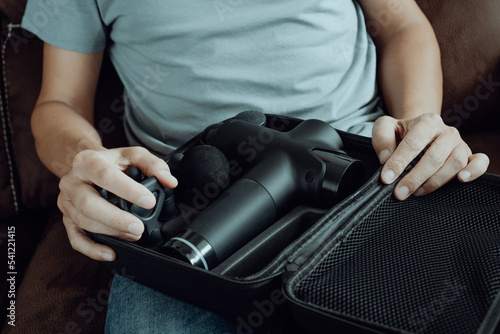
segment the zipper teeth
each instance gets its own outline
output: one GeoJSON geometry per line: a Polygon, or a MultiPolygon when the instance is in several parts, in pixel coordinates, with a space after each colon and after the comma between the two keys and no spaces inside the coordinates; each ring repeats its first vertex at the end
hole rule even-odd
{"type": "Polygon", "coordinates": [[[264,282],[280,276],[284,274],[287,271],[281,271],[279,272],[274,274],[258,279],[251,280],[245,281],[233,279],[229,277],[219,276],[220,277],[227,280],[235,283],[247,285],[264,282]]]}

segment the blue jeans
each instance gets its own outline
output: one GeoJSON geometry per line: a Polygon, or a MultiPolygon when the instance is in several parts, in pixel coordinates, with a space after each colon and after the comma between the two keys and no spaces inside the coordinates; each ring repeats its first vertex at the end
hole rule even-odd
{"type": "MultiPolygon", "coordinates": [[[[116,274],[112,284],[109,300],[106,321],[105,334],[154,334],[161,333],[190,334],[204,334],[215,333],[219,334],[240,333],[249,333],[248,329],[243,332],[237,321],[231,318],[226,318],[169,296],[116,274]]],[[[259,332],[263,330],[267,332],[266,328],[258,328],[259,332]]],[[[258,332],[251,329],[252,334],[258,332]]]]}

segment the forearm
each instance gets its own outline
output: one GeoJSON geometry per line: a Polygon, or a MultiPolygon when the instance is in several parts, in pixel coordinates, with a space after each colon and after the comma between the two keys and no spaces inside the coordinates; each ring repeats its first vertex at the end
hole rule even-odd
{"type": "Polygon", "coordinates": [[[32,131],[35,139],[36,149],[40,159],[49,170],[59,177],[63,176],[71,169],[73,160],[76,154],[83,150],[88,149],[98,150],[103,149],[101,139],[93,125],[90,121],[86,119],[65,103],[58,101],[47,101],[38,104],[35,108],[31,120],[32,131]]]}
{"type": "Polygon", "coordinates": [[[425,152],[411,171],[400,180],[394,190],[395,197],[402,201],[412,194],[420,196],[433,191],[456,176],[463,182],[471,181],[485,172],[488,165],[488,158],[480,154],[472,155],[470,149],[462,139],[456,129],[445,125],[440,115],[442,104],[442,73],[439,47],[432,26],[414,0],[357,0],[362,6],[367,22],[382,22],[382,27],[373,38],[377,47],[379,59],[379,83],[389,114],[394,117],[380,117],[375,123],[373,129],[372,143],[380,161],[384,166],[381,171],[381,180],[387,184],[392,184],[421,152],[425,152]]]}
{"type": "Polygon", "coordinates": [[[383,44],[379,45],[379,82],[384,99],[390,115],[398,119],[415,117],[425,113],[435,113],[440,114],[442,102],[442,73],[439,47],[431,26],[427,23],[415,23],[406,27],[395,34],[383,44]]]}

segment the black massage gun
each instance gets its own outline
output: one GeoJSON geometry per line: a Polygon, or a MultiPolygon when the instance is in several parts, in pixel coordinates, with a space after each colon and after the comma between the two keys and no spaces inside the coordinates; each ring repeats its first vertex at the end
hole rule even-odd
{"type": "Polygon", "coordinates": [[[197,215],[181,233],[167,242],[163,250],[169,255],[208,270],[214,267],[268,227],[278,218],[298,204],[306,204],[317,207],[329,207],[358,189],[364,179],[364,169],[361,161],[351,158],[341,151],[343,147],[342,141],[336,130],[326,123],[318,120],[307,120],[302,122],[289,132],[281,132],[243,120],[233,119],[207,128],[202,136],[203,143],[211,145],[222,151],[229,161],[245,172],[212,203],[197,215]]]}

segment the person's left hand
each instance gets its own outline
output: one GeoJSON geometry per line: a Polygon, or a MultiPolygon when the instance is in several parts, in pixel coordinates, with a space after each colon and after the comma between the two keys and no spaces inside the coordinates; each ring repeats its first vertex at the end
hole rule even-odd
{"type": "Polygon", "coordinates": [[[394,194],[398,200],[404,200],[412,194],[419,196],[429,193],[437,189],[458,175],[458,179],[462,182],[468,182],[476,179],[486,172],[489,164],[489,158],[483,153],[472,154],[471,150],[461,137],[457,129],[446,125],[438,114],[424,114],[414,118],[398,120],[388,116],[383,116],[376,121],[373,130],[372,143],[381,163],[385,164],[381,173],[381,180],[386,184],[390,184],[395,181],[412,161],[416,157],[425,149],[425,153],[415,167],[405,176],[400,180],[395,189],[394,194]]]}

